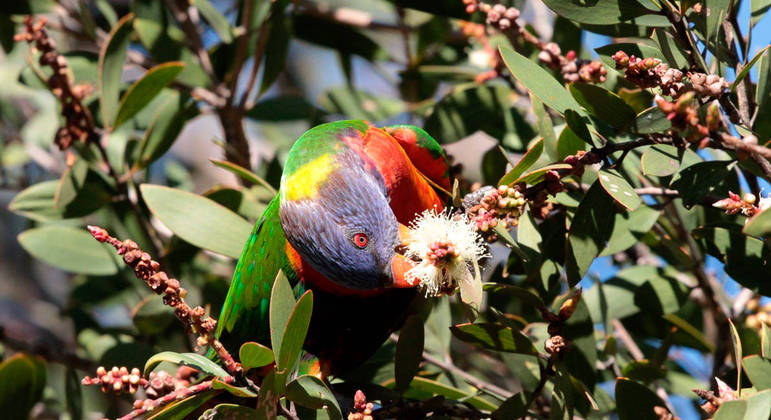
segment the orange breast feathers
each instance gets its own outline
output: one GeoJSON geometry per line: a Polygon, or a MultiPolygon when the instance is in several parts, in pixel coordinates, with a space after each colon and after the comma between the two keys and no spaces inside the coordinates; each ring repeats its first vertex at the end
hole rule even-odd
{"type": "Polygon", "coordinates": [[[405,151],[396,140],[382,129],[372,127],[366,132],[363,142],[364,151],[372,160],[383,177],[390,196],[390,206],[399,222],[406,225],[415,218],[416,214],[435,207],[439,211],[443,209],[442,201],[435,191],[416,168],[405,151]]]}

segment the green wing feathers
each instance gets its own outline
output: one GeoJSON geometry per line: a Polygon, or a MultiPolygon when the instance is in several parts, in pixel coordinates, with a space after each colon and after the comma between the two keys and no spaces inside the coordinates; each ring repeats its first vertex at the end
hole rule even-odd
{"type": "Polygon", "coordinates": [[[255,225],[251,234],[238,261],[234,274],[217,326],[217,337],[226,344],[238,345],[245,341],[258,341],[269,344],[269,324],[268,319],[270,298],[273,283],[280,269],[284,269],[291,282],[295,276],[289,267],[285,249],[286,238],[279,220],[279,195],[275,196],[269,204],[260,219],[255,225]]]}

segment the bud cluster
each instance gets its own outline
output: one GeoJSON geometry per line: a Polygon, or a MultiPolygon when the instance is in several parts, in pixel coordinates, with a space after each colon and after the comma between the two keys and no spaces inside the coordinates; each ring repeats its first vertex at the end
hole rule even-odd
{"type": "Polygon", "coordinates": [[[464,207],[477,232],[489,243],[498,239],[493,230],[500,222],[507,229],[518,225],[519,218],[522,208],[526,204],[525,199],[520,190],[521,186],[510,187],[506,185],[502,185],[497,188],[491,187],[485,187],[464,197],[464,207]]]}
{"type": "Polygon", "coordinates": [[[572,346],[572,342],[563,336],[562,331],[566,321],[569,320],[577,308],[582,295],[582,290],[579,288],[567,299],[561,305],[558,315],[555,315],[550,312],[546,314],[546,319],[549,323],[547,330],[550,336],[544,343],[544,348],[547,353],[551,355],[558,355],[570,351],[572,346]]]}
{"type": "Polygon", "coordinates": [[[567,82],[601,83],[606,80],[607,72],[601,62],[581,59],[577,57],[575,51],[570,50],[563,56],[560,48],[556,43],[550,42],[543,45],[542,49],[538,56],[539,60],[545,65],[555,70],[559,69],[563,79],[567,82]]]}
{"type": "Polygon", "coordinates": [[[735,391],[723,381],[716,377],[715,378],[718,389],[718,396],[712,391],[707,391],[699,389],[693,389],[692,391],[705,401],[700,407],[709,415],[713,415],[719,408],[723,402],[735,400],[737,399],[735,391]]]}
{"type": "Polygon", "coordinates": [[[374,404],[370,402],[367,402],[367,399],[365,395],[361,390],[357,390],[354,397],[354,404],[353,411],[349,413],[347,419],[350,420],[373,420],[372,412],[374,408],[374,404]]]}
{"type": "Polygon", "coordinates": [[[749,301],[745,308],[751,312],[747,317],[745,321],[747,326],[756,330],[761,328],[763,324],[771,327],[771,302],[764,305],[760,306],[759,298],[755,297],[749,301]]]}
{"type": "Polygon", "coordinates": [[[684,138],[690,142],[701,142],[700,147],[705,147],[709,139],[709,132],[719,128],[719,109],[716,103],[711,104],[707,114],[710,115],[710,122],[709,126],[701,124],[698,111],[698,101],[696,101],[694,92],[688,92],[679,97],[675,102],[669,102],[662,97],[657,95],[655,101],[660,110],[665,113],[673,128],[684,138]],[[714,116],[715,112],[718,114],[716,122],[714,116]]]}
{"type": "Polygon", "coordinates": [[[751,193],[747,193],[742,196],[729,191],[729,197],[715,202],[712,206],[719,209],[724,210],[726,214],[732,215],[741,212],[744,216],[752,217],[764,209],[760,207],[768,207],[771,203],[771,199],[765,199],[761,198],[760,203],[756,206],[757,197],[751,193]]]}
{"type": "Polygon", "coordinates": [[[142,378],[141,373],[138,368],[134,368],[130,371],[125,367],[112,367],[112,369],[108,370],[101,366],[97,368],[95,377],[86,376],[82,380],[82,385],[101,385],[103,393],[111,393],[119,395],[127,392],[134,395],[139,387],[146,387],[148,383],[147,379],[142,378]]]}
{"type": "Polygon", "coordinates": [[[66,150],[77,140],[83,142],[92,141],[95,137],[95,129],[92,117],[87,108],[83,105],[82,100],[93,92],[93,87],[87,84],[77,85],[72,85],[68,75],[68,65],[65,57],[57,53],[55,41],[49,37],[45,29],[46,19],[42,18],[34,23],[32,16],[26,16],[24,20],[26,32],[15,35],[14,40],[18,42],[26,42],[34,44],[32,50],[42,52],[39,61],[40,66],[49,66],[53,72],[46,82],[53,95],[60,101],[62,108],[61,112],[65,119],[65,124],[56,132],[55,143],[61,150],[66,150]]]}
{"type": "Polygon", "coordinates": [[[509,28],[517,26],[516,20],[520,15],[520,11],[513,7],[507,7],[502,4],[496,4],[492,5],[487,3],[475,0],[463,0],[463,3],[466,4],[466,13],[473,13],[478,10],[486,14],[486,23],[490,25],[498,28],[503,31],[508,30],[509,28]]]}
{"type": "Polygon", "coordinates": [[[627,80],[642,88],[660,87],[663,95],[677,97],[691,90],[703,96],[720,97],[728,86],[727,81],[722,77],[715,75],[689,71],[686,75],[680,70],[670,67],[656,58],[639,58],[633,55],[629,55],[623,51],[619,50],[612,57],[618,70],[624,69],[624,75],[627,80]],[[687,85],[685,75],[690,84],[687,85]]]}
{"type": "Polygon", "coordinates": [[[153,399],[156,399],[179,389],[189,387],[192,376],[198,371],[187,366],[181,366],[173,376],[163,370],[151,372],[147,381],[146,392],[147,396],[153,399]]]}

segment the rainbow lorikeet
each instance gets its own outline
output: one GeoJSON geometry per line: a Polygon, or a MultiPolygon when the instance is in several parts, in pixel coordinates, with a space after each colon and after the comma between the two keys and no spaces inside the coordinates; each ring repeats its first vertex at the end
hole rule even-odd
{"type": "Polygon", "coordinates": [[[269,343],[268,311],[272,285],[279,270],[283,270],[298,295],[309,289],[314,292],[314,307],[304,349],[318,358],[322,374],[337,374],[355,367],[372,355],[394,330],[399,328],[417,291],[404,275],[414,265],[397,252],[409,223],[420,213],[427,209],[442,210],[444,201],[436,187],[447,190],[451,187],[445,153],[437,142],[421,129],[411,126],[374,127],[364,121],[350,120],[322,124],[304,133],[291,148],[284,168],[279,191],[256,224],[239,260],[219,320],[217,333],[226,346],[234,348],[247,340],[269,343]]]}

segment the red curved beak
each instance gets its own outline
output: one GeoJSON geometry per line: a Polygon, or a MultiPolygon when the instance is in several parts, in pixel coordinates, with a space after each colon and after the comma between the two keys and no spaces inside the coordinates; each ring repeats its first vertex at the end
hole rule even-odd
{"type": "Polygon", "coordinates": [[[391,287],[396,288],[409,288],[414,287],[419,283],[417,282],[411,283],[407,281],[406,273],[416,265],[413,262],[404,257],[402,249],[409,243],[411,230],[404,225],[399,224],[399,235],[401,242],[400,246],[393,258],[391,264],[392,277],[393,281],[391,287]]]}

